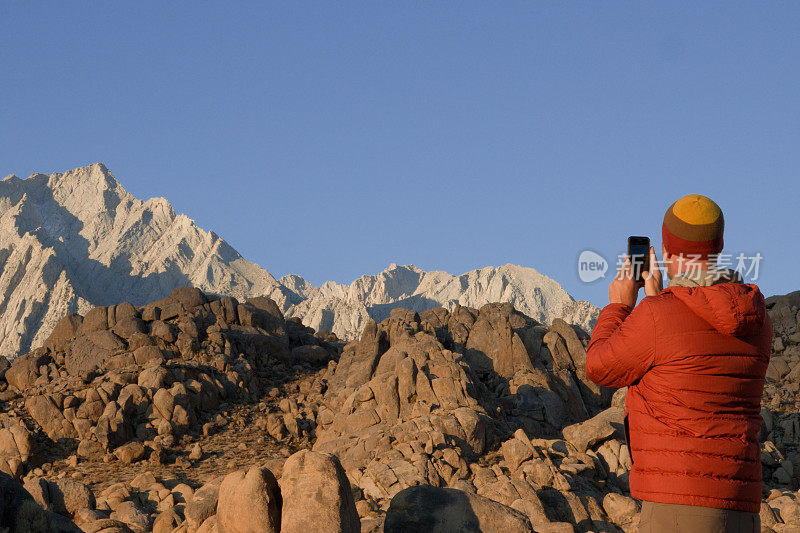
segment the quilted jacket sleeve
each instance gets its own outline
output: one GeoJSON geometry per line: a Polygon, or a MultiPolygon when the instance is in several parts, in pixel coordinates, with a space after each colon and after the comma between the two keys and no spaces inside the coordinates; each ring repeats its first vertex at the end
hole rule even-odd
{"type": "Polygon", "coordinates": [[[629,306],[622,304],[609,304],[601,311],[592,334],[586,357],[586,375],[598,385],[617,388],[628,386],[640,379],[653,364],[655,357],[655,336],[656,332],[653,314],[646,298],[633,311],[629,306]]]}

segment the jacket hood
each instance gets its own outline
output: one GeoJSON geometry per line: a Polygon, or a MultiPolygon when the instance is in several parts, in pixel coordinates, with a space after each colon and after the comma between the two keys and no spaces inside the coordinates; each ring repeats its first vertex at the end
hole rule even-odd
{"type": "Polygon", "coordinates": [[[760,330],[765,321],[766,313],[765,300],[757,285],[729,282],[710,286],[692,287],[673,286],[668,288],[663,292],[671,292],[701,318],[722,333],[736,336],[753,334],[760,330]]]}

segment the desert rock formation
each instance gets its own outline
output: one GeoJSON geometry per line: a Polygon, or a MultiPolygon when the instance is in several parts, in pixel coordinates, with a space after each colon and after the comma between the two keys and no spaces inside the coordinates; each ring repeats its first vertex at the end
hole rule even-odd
{"type": "MultiPolygon", "coordinates": [[[[596,388],[583,375],[587,332],[557,319],[549,327],[503,303],[416,311],[397,308],[382,322],[368,321],[359,340],[344,344],[334,334],[311,330],[296,319],[285,319],[276,303],[266,297],[240,301],[185,288],[145,305],[118,304],[64,317],[44,345],[0,369],[0,494],[15,518],[0,514],[3,526],[48,531],[156,531],[160,532],[291,531],[447,531],[454,523],[466,531],[635,531],[641,502],[630,497],[627,480],[631,461],[621,430],[625,391],[596,388]]],[[[777,337],[763,402],[762,458],[765,484],[761,516],[765,531],[795,531],[800,526],[797,380],[800,366],[800,302],[796,294],[768,299],[777,337]]]]}

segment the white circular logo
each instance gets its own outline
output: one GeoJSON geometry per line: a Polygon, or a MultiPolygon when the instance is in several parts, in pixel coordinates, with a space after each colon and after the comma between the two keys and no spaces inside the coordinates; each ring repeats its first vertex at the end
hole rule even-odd
{"type": "Polygon", "coordinates": [[[595,281],[605,276],[608,269],[608,263],[602,256],[590,250],[584,250],[580,255],[578,259],[578,274],[581,281],[587,283],[595,281]]]}

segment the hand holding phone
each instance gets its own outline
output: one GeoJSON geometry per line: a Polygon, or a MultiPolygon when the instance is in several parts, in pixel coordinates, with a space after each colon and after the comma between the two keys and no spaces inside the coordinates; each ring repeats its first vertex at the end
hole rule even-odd
{"type": "Polygon", "coordinates": [[[648,274],[644,282],[645,296],[656,296],[660,294],[663,289],[662,272],[658,259],[652,247],[651,246],[649,254],[649,262],[647,268],[648,274]]]}

